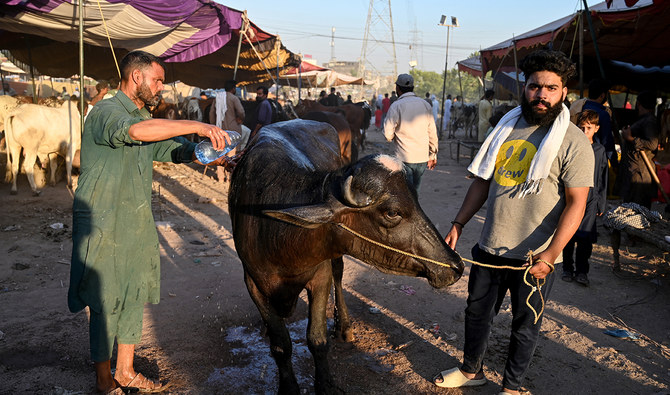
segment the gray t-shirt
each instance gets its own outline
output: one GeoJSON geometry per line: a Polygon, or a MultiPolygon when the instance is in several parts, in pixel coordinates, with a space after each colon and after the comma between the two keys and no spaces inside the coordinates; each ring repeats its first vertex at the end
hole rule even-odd
{"type": "MultiPolygon", "coordinates": [[[[545,135],[548,131],[548,127],[538,127],[527,123],[521,116],[512,132],[499,151],[489,189],[486,218],[479,243],[481,249],[491,254],[507,258],[525,260],[529,251],[540,252],[548,246],[556,230],[559,219],[565,207],[565,187],[593,187],[594,155],[588,140],[580,129],[570,123],[549,175],[543,182],[540,194],[529,194],[522,198],[518,197],[519,191],[526,178],[532,160],[545,135]]],[[[558,256],[557,262],[562,262],[562,256],[558,256]]]]}

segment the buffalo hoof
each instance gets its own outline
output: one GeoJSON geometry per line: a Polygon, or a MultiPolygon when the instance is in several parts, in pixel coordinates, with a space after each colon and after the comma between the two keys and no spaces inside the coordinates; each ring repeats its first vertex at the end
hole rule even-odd
{"type": "Polygon", "coordinates": [[[11,190],[10,193],[12,195],[17,195],[17,190],[11,190]]]}
{"type": "Polygon", "coordinates": [[[336,341],[349,343],[353,342],[355,338],[353,332],[352,328],[348,328],[343,331],[340,330],[336,330],[334,336],[336,341]]]}
{"type": "Polygon", "coordinates": [[[41,195],[41,191],[40,190],[36,190],[34,191],[33,192],[33,197],[39,197],[41,195]]]}
{"type": "Polygon", "coordinates": [[[328,380],[324,382],[315,382],[315,393],[319,395],[340,395],[346,393],[342,389],[335,385],[332,380],[328,380]]]}
{"type": "Polygon", "coordinates": [[[283,395],[299,395],[300,393],[300,389],[298,385],[296,380],[295,379],[291,382],[281,382],[278,390],[278,394],[283,395]]]}

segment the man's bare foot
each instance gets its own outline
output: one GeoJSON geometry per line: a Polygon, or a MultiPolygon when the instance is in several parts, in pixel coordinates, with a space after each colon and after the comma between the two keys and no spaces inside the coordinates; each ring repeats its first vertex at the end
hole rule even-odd
{"type": "Polygon", "coordinates": [[[469,379],[480,379],[484,378],[483,372],[473,373],[468,373],[459,368],[459,369],[464,376],[469,379]]]}

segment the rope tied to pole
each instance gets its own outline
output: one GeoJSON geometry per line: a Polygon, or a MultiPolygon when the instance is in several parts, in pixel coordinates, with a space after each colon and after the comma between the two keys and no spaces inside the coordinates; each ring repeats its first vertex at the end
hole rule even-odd
{"type": "MultiPolygon", "coordinates": [[[[535,284],[528,281],[529,272],[532,267],[532,261],[533,251],[529,251],[527,255],[528,264],[526,266],[492,265],[479,262],[461,257],[462,260],[475,265],[493,269],[505,269],[519,271],[524,270],[524,275],[523,279],[525,284],[531,288],[531,291],[526,299],[526,304],[534,315],[534,324],[536,324],[544,311],[545,303],[544,298],[541,292],[542,287],[546,283],[546,279],[541,279],[535,278],[535,284]],[[530,299],[537,290],[541,301],[541,308],[539,312],[530,304],[530,299]]],[[[369,238],[361,234],[341,223],[333,223],[333,224],[355,236],[365,241],[385,249],[396,253],[441,266],[451,268],[451,266],[445,263],[404,251],[395,248],[369,238]]],[[[540,258],[534,261],[544,263],[551,268],[550,273],[554,272],[555,268],[553,264],[540,258]]]]}

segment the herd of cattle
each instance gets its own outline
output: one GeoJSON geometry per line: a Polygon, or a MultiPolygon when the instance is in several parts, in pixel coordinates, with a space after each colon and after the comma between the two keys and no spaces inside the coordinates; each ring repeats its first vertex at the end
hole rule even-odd
{"type": "MultiPolygon", "coordinates": [[[[4,129],[4,136],[0,142],[0,147],[5,142],[7,162],[5,182],[12,182],[11,194],[17,194],[16,182],[22,164],[34,195],[40,195],[34,175],[34,165],[39,164],[43,169],[50,168],[50,184],[55,184],[55,176],[58,156],[65,158],[68,186],[72,186],[71,179],[72,166],[78,167],[79,150],[81,145],[80,111],[75,101],[65,101],[54,98],[40,98],[38,104],[32,104],[32,98],[23,96],[15,97],[2,95],[0,99],[0,131],[4,129]]],[[[273,110],[273,123],[301,117],[330,123],[340,134],[343,156],[348,162],[355,161],[364,142],[365,131],[370,125],[371,113],[370,108],[364,103],[334,107],[325,107],[315,102],[304,101],[294,109],[290,104],[282,108],[275,100],[270,100],[273,110]]],[[[209,110],[213,104],[213,99],[192,99],[184,101],[178,105],[162,101],[152,110],[153,118],[180,119],[189,119],[209,123],[209,110]]],[[[257,101],[242,101],[246,114],[244,123],[250,130],[256,125],[257,101]]]]}
{"type": "MultiPolygon", "coordinates": [[[[71,187],[71,167],[78,167],[78,152],[81,142],[79,111],[76,102],[60,100],[54,97],[40,98],[38,104],[32,104],[32,98],[23,96],[0,96],[0,132],[4,129],[5,133],[0,142],[6,141],[7,159],[5,182],[12,182],[11,194],[17,193],[16,179],[20,171],[21,160],[33,193],[39,195],[33,168],[38,163],[43,169],[50,168],[50,184],[55,184],[57,157],[64,157],[68,183],[71,187]]],[[[346,162],[356,162],[359,152],[365,149],[365,134],[370,125],[372,113],[367,103],[363,102],[332,107],[322,105],[315,101],[303,100],[295,107],[288,103],[283,106],[274,100],[269,100],[273,110],[273,123],[297,118],[314,120],[328,123],[335,128],[340,137],[341,153],[346,162]]],[[[178,104],[169,103],[163,100],[153,109],[152,116],[156,118],[197,120],[206,123],[210,122],[209,112],[213,104],[214,98],[205,99],[189,98],[178,104]]],[[[452,114],[448,129],[449,137],[454,137],[455,130],[464,130],[466,137],[474,138],[477,133],[478,114],[476,104],[465,104],[460,107],[452,107],[452,114]]],[[[242,101],[246,114],[244,125],[253,130],[257,122],[257,101],[242,101]]],[[[661,118],[661,129],[660,144],[664,147],[670,145],[670,112],[666,111],[661,118]]],[[[494,107],[491,123],[495,124],[511,107],[504,105],[494,107]]]]}

